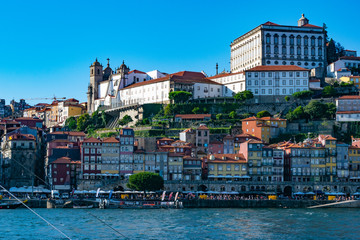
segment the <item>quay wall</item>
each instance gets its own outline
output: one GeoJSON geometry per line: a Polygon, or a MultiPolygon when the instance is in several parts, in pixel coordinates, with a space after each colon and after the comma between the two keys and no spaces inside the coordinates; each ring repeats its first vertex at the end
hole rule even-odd
{"type": "MultiPolygon", "coordinates": [[[[186,200],[182,202],[184,208],[306,208],[312,206],[320,205],[325,204],[332,203],[335,201],[319,200],[186,200]]],[[[356,205],[348,207],[356,207],[356,205]]]]}

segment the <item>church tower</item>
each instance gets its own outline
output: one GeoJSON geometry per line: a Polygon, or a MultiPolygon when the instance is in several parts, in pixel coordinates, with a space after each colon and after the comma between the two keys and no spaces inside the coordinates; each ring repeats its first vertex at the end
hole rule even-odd
{"type": "Polygon", "coordinates": [[[130,69],[129,67],[124,64],[124,60],[122,64],[119,68],[118,68],[116,73],[119,74],[120,74],[120,84],[121,88],[123,88],[127,86],[128,73],[130,69]]]}
{"type": "Polygon", "coordinates": [[[90,83],[88,89],[88,94],[87,92],[88,98],[88,112],[94,112],[95,110],[94,102],[98,97],[98,85],[103,79],[103,66],[96,60],[90,67],[90,83]]]}
{"type": "Polygon", "coordinates": [[[309,24],[309,21],[304,15],[303,13],[302,16],[298,21],[298,27],[301,27],[307,24],[309,24]]]}

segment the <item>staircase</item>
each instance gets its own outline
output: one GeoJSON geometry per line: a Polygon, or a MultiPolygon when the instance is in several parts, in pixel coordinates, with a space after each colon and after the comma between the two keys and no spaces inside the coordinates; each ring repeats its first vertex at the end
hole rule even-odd
{"type": "Polygon", "coordinates": [[[113,129],[118,126],[118,122],[120,117],[118,116],[114,116],[108,123],[106,126],[106,128],[111,129],[113,129]]]}

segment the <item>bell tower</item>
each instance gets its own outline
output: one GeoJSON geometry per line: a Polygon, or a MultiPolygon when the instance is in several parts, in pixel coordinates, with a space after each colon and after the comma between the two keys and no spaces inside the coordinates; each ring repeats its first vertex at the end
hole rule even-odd
{"type": "Polygon", "coordinates": [[[302,16],[298,21],[298,27],[301,27],[307,24],[309,24],[309,21],[304,15],[303,13],[302,16]]]}
{"type": "Polygon", "coordinates": [[[95,111],[94,106],[94,102],[98,97],[98,85],[103,79],[103,67],[98,61],[96,57],[96,61],[90,66],[90,83],[88,89],[88,111],[91,112],[95,111]]]}

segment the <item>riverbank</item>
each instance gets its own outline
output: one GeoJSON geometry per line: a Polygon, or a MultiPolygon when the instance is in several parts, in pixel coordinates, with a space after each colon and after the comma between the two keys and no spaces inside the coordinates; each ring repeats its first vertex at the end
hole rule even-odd
{"type": "MultiPolygon", "coordinates": [[[[254,199],[250,200],[198,200],[181,200],[183,208],[307,208],[317,206],[315,207],[334,208],[360,208],[360,200],[346,201],[338,201],[340,202],[325,200],[290,200],[286,199],[282,200],[258,200],[254,199]]],[[[55,205],[50,206],[50,201],[46,200],[34,199],[29,199],[26,204],[32,208],[55,208],[55,207],[55,205]]],[[[84,200],[89,203],[91,202],[94,204],[94,208],[98,208],[99,204],[94,200],[84,200]]],[[[72,208],[71,199],[63,202],[68,204],[64,208],[72,208]]],[[[58,204],[56,208],[63,208],[65,206],[58,204]]],[[[6,201],[14,201],[12,200],[3,200],[6,201]]]]}

